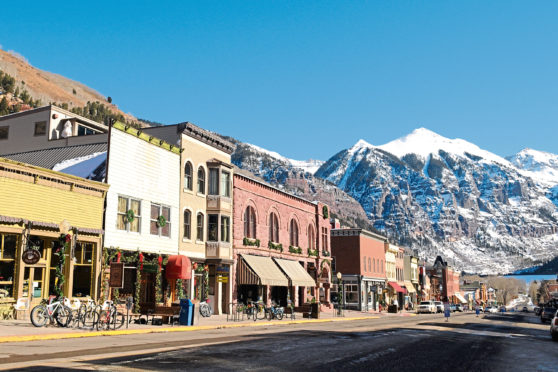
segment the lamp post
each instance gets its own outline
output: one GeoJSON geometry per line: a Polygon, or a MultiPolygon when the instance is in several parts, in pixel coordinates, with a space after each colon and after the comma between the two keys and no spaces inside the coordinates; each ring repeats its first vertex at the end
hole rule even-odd
{"type": "Polygon", "coordinates": [[[342,274],[341,272],[337,272],[338,288],[338,314],[340,317],[341,313],[341,303],[343,297],[343,304],[344,302],[344,296],[342,282],[342,274]]]}

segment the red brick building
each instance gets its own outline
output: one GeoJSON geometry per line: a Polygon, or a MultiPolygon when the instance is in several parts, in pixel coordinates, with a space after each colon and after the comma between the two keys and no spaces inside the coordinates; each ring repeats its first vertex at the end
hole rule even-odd
{"type": "Polygon", "coordinates": [[[273,301],[283,306],[287,305],[289,299],[296,307],[313,299],[329,306],[331,269],[329,209],[327,205],[317,202],[312,202],[282,191],[240,171],[234,175],[233,189],[233,272],[231,276],[233,288],[233,298],[240,302],[245,303],[261,299],[269,304],[273,301]]]}
{"type": "MultiPolygon", "coordinates": [[[[377,310],[382,299],[386,281],[384,244],[388,240],[384,236],[361,229],[332,229],[331,234],[332,257],[335,262],[335,268],[334,277],[337,272],[342,274],[343,285],[344,303],[346,308],[354,308],[362,311],[377,310]]],[[[333,292],[338,295],[338,280],[334,278],[333,292]]]]}
{"type": "Polygon", "coordinates": [[[454,303],[463,302],[458,296],[460,296],[460,286],[459,281],[460,273],[456,271],[451,267],[439,256],[435,260],[434,266],[427,270],[432,283],[431,288],[431,297],[441,302],[445,298],[454,303]]]}

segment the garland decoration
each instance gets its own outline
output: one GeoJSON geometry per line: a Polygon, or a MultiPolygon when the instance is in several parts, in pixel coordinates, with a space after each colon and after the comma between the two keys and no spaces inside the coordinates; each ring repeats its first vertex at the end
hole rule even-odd
{"type": "Polygon", "coordinates": [[[268,248],[280,251],[281,252],[283,252],[283,247],[281,243],[273,243],[272,241],[268,241],[268,248]]]}
{"type": "Polygon", "coordinates": [[[289,246],[289,252],[292,253],[298,254],[302,254],[302,248],[293,246],[289,246]]]}
{"type": "Polygon", "coordinates": [[[255,246],[260,247],[260,243],[261,243],[259,239],[253,239],[245,237],[243,239],[243,245],[246,246],[255,246]]]}
{"type": "Polygon", "coordinates": [[[58,264],[55,270],[55,283],[54,292],[57,297],[63,296],[63,291],[65,280],[64,270],[65,266],[66,256],[65,254],[66,250],[70,248],[70,243],[72,239],[71,235],[67,234],[66,235],[62,234],[59,238],[59,245],[54,254],[58,257],[58,264]]]}
{"type": "MultiPolygon", "coordinates": [[[[141,288],[141,284],[142,276],[141,269],[138,269],[136,272],[135,293],[134,291],[134,310],[135,314],[140,312],[140,302],[141,288]]],[[[143,261],[143,256],[140,252],[141,262],[143,261]]],[[[140,263],[141,268],[143,265],[143,263],[140,263]]]]}
{"type": "Polygon", "coordinates": [[[139,255],[139,266],[140,264],[139,270],[143,270],[143,265],[144,257],[143,253],[140,252],[139,255]]]}
{"type": "Polygon", "coordinates": [[[329,213],[328,208],[325,204],[322,209],[323,217],[325,219],[327,219],[329,217],[329,213]]]}
{"type": "Polygon", "coordinates": [[[185,297],[184,288],[184,284],[182,279],[177,279],[176,283],[177,289],[177,295],[179,299],[183,298],[185,297]]]}
{"type": "Polygon", "coordinates": [[[133,222],[135,218],[135,214],[133,210],[131,209],[129,209],[126,213],[126,218],[129,223],[131,223],[133,222]]]}
{"type": "Polygon", "coordinates": [[[157,219],[157,225],[162,228],[165,227],[167,222],[165,217],[162,215],[160,215],[157,219]]]}
{"type": "Polygon", "coordinates": [[[158,270],[157,270],[155,287],[156,291],[155,296],[156,303],[160,303],[163,301],[162,284],[162,269],[161,265],[163,260],[161,256],[159,255],[157,259],[158,263],[158,270]]]}
{"type": "Polygon", "coordinates": [[[121,262],[121,258],[122,254],[121,252],[118,252],[116,256],[117,259],[116,262],[119,263],[121,262]]]}
{"type": "Polygon", "coordinates": [[[209,269],[208,265],[205,265],[204,268],[203,282],[204,292],[204,300],[207,301],[208,301],[209,297],[209,269]]]}

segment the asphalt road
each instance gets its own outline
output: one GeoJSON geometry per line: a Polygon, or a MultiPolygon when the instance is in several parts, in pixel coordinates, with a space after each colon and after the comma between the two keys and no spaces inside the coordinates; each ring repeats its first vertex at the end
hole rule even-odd
{"type": "Polygon", "coordinates": [[[547,325],[542,325],[534,316],[521,314],[489,315],[478,318],[470,313],[452,316],[447,324],[441,315],[406,317],[390,317],[358,321],[295,325],[256,329],[252,328],[228,329],[182,334],[155,334],[126,338],[130,336],[56,341],[57,347],[49,342],[19,344],[20,348],[10,344],[12,353],[3,361],[23,363],[23,368],[14,370],[60,370],[79,369],[117,371],[142,370],[258,371],[262,370],[297,371],[456,371],[558,371],[558,343],[551,341],[547,325]],[[44,350],[43,354],[38,353],[33,347],[44,350]]]}

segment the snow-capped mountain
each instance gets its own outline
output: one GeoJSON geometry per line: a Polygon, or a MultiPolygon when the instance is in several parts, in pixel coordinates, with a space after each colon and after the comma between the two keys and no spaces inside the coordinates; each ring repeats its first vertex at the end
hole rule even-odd
{"type": "Polygon", "coordinates": [[[507,158],[512,163],[517,167],[525,171],[530,172],[530,176],[535,179],[547,182],[551,184],[558,184],[558,155],[526,148],[518,153],[507,158]]]}
{"type": "Polygon", "coordinates": [[[270,151],[255,145],[246,143],[245,145],[249,146],[257,152],[264,154],[283,162],[290,164],[294,168],[298,168],[313,175],[319,168],[325,161],[319,160],[312,160],[314,159],[306,160],[295,160],[287,158],[283,156],[276,152],[270,151]]]}
{"type": "Polygon", "coordinates": [[[518,168],[511,162],[464,140],[446,138],[421,127],[406,136],[381,146],[374,146],[360,139],[351,149],[341,151],[322,165],[314,175],[334,183],[353,197],[361,204],[375,227],[401,243],[419,251],[420,256],[431,259],[440,253],[459,268],[480,273],[508,272],[557,255],[558,239],[558,211],[552,199],[550,186],[530,177],[531,173],[518,168]]]}

